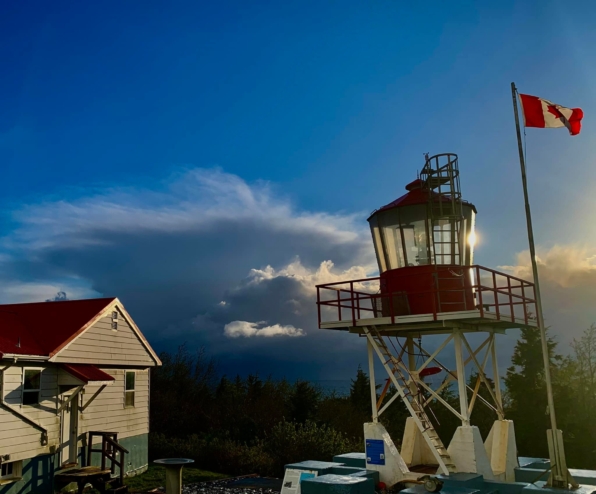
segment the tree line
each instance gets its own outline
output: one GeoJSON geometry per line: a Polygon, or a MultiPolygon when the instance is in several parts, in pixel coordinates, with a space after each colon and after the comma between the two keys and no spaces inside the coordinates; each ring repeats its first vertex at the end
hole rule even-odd
{"type": "MultiPolygon", "coordinates": [[[[259,473],[263,475],[281,475],[285,464],[308,459],[329,461],[335,453],[363,450],[363,423],[371,420],[369,377],[361,368],[357,368],[348,395],[326,392],[315,384],[302,380],[292,382],[253,375],[231,378],[219,374],[215,362],[203,349],[193,353],[183,346],[176,353],[161,353],[162,367],[152,369],[151,381],[150,454],[152,458],[168,456],[194,458],[198,467],[229,474],[259,473]]],[[[556,340],[548,337],[558,425],[563,430],[568,464],[575,468],[596,468],[596,425],[592,419],[596,410],[596,326],[592,326],[571,344],[571,353],[564,357],[558,352],[556,340]]],[[[548,457],[546,431],[550,426],[548,414],[540,336],[536,329],[523,329],[514,351],[511,364],[504,378],[504,404],[506,418],[514,420],[519,456],[548,457]]],[[[444,443],[448,444],[460,421],[443,406],[432,402],[429,415],[444,443]]],[[[399,446],[408,412],[398,398],[379,419],[399,446]]],[[[477,402],[471,417],[472,424],[477,425],[485,439],[496,416],[491,409],[477,402]]],[[[441,397],[457,409],[460,404],[453,388],[448,387],[441,392],[441,397]]],[[[475,387],[478,375],[473,373],[469,377],[470,387],[475,387]]],[[[486,388],[482,385],[478,394],[490,401],[486,388]]],[[[391,387],[384,400],[390,399],[396,391],[391,387]]]]}

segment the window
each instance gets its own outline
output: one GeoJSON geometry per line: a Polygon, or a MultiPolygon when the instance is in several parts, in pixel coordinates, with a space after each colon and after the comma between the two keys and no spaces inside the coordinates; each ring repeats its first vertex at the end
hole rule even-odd
{"type": "Polygon", "coordinates": [[[118,320],[118,311],[113,311],[112,314],[112,319],[114,320],[118,320]]]}
{"type": "Polygon", "coordinates": [[[13,464],[12,462],[10,463],[3,463],[1,466],[1,477],[4,478],[8,477],[12,477],[13,475],[14,467],[13,469],[13,464]]]}
{"type": "Polygon", "coordinates": [[[23,372],[23,381],[22,404],[25,405],[34,405],[39,403],[41,383],[41,377],[42,369],[29,369],[25,368],[23,372]]]}
{"type": "Polygon", "coordinates": [[[14,462],[3,462],[0,466],[0,483],[5,483],[1,481],[16,480],[21,478],[22,465],[22,461],[16,461],[14,462]]]}
{"type": "Polygon", "coordinates": [[[113,330],[117,330],[118,328],[118,322],[114,320],[113,320],[111,324],[112,331],[113,330]]]}
{"type": "Polygon", "coordinates": [[[136,375],[134,371],[125,371],[125,407],[135,407],[135,381],[136,375]]]}
{"type": "Polygon", "coordinates": [[[113,311],[112,314],[111,330],[117,331],[118,327],[118,311],[113,311]]]}

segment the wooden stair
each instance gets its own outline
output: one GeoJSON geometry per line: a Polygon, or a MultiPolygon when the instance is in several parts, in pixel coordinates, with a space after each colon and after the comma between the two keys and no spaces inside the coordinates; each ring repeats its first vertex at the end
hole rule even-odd
{"type": "Polygon", "coordinates": [[[55,486],[60,489],[71,483],[76,483],[78,487],[78,493],[82,494],[86,485],[90,484],[102,494],[128,494],[128,488],[124,483],[125,455],[130,452],[118,443],[116,432],[90,431],[88,434],[86,467],[68,469],[57,473],[54,477],[55,486]],[[100,466],[92,466],[92,458],[94,453],[100,453],[100,466]],[[100,444],[94,445],[93,440],[98,437],[102,438],[100,444]],[[118,466],[118,473],[115,471],[118,466]]]}

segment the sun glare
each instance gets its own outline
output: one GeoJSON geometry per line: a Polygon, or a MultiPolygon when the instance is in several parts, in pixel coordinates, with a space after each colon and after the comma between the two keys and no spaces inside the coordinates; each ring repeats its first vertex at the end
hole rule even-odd
{"type": "Polygon", "coordinates": [[[471,247],[474,247],[476,243],[477,239],[476,234],[475,232],[471,232],[468,237],[468,242],[471,247]]]}

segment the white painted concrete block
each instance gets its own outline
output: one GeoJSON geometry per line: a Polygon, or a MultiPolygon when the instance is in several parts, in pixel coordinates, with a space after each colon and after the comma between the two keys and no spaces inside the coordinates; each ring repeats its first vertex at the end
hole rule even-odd
{"type": "Polygon", "coordinates": [[[385,483],[388,488],[402,480],[409,471],[407,466],[394,444],[391,438],[382,424],[378,423],[365,423],[364,427],[365,449],[367,440],[371,439],[383,441],[383,445],[384,465],[374,464],[369,462],[370,458],[367,457],[366,468],[370,470],[375,470],[379,472],[380,481],[385,483]]]}
{"type": "Polygon", "coordinates": [[[437,461],[413,418],[409,416],[406,421],[400,454],[408,467],[419,465],[436,465],[437,461]]]}
{"type": "Polygon", "coordinates": [[[484,446],[478,427],[474,426],[460,426],[457,429],[447,450],[456,466],[458,472],[473,473],[477,473],[483,475],[485,479],[494,479],[494,477],[489,459],[484,446]]]}
{"type": "Polygon", "coordinates": [[[515,481],[515,469],[518,465],[517,451],[513,421],[509,420],[496,420],[493,425],[485,442],[485,450],[489,459],[493,473],[498,480],[509,481],[511,482],[515,481]]]}

